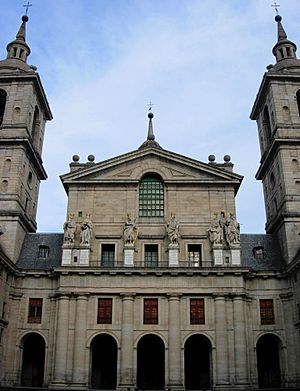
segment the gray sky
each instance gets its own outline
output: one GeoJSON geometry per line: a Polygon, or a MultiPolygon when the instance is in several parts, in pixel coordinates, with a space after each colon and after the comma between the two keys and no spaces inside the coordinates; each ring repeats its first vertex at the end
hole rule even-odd
{"type": "MultiPolygon", "coordinates": [[[[27,63],[37,65],[55,120],[47,124],[43,158],[49,179],[41,184],[38,211],[38,230],[44,232],[60,232],[66,215],[66,197],[58,175],[68,172],[72,154],[78,154],[83,162],[89,154],[94,154],[97,162],[138,148],[145,138],[147,129],[147,103],[154,102],[154,130],[157,140],[163,148],[206,162],[209,154],[215,154],[218,162],[222,162],[225,154],[231,154],[235,172],[245,176],[237,198],[237,215],[243,233],[264,232],[265,216],[261,185],[253,179],[260,163],[256,124],[248,118],[266,66],[275,61],[271,51],[277,39],[276,33],[275,12],[269,0],[37,0],[32,0],[27,27],[27,40],[32,52],[27,63]]],[[[15,38],[24,9],[24,0],[2,0],[0,17],[1,31],[0,43],[1,57],[6,57],[6,45],[15,38]]],[[[300,13],[299,0],[281,0],[279,9],[289,39],[300,45],[299,17],[300,13]]]]}

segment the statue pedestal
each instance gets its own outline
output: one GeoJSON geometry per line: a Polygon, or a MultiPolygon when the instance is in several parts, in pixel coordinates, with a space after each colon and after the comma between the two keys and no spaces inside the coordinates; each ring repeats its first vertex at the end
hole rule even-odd
{"type": "Polygon", "coordinates": [[[124,252],[124,266],[134,266],[134,246],[132,245],[126,245],[125,243],[124,252]]]}
{"type": "Polygon", "coordinates": [[[179,245],[177,244],[169,244],[168,248],[169,256],[169,265],[170,267],[174,267],[179,266],[179,245]]]}
{"type": "Polygon", "coordinates": [[[88,246],[81,246],[80,248],[76,247],[75,248],[70,246],[71,245],[65,245],[63,246],[62,259],[62,266],[89,266],[90,258],[90,247],[88,246]]]}
{"type": "Polygon", "coordinates": [[[212,252],[213,250],[213,256],[214,266],[222,266],[224,262],[223,255],[223,245],[221,244],[214,244],[213,247],[212,252]]]}
{"type": "Polygon", "coordinates": [[[231,262],[232,266],[240,266],[241,264],[240,243],[235,245],[231,245],[231,262]]]}

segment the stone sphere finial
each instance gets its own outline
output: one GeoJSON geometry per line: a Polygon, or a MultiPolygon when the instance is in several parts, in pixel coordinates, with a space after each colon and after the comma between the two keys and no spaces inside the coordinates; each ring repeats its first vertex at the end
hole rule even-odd
{"type": "Polygon", "coordinates": [[[231,160],[231,156],[229,155],[225,155],[223,158],[225,163],[229,163],[231,160]]]}
{"type": "Polygon", "coordinates": [[[215,162],[216,158],[215,155],[212,154],[208,156],[208,157],[209,162],[213,163],[211,162],[215,162]]]}
{"type": "Polygon", "coordinates": [[[27,22],[29,19],[27,15],[23,15],[22,18],[22,20],[23,22],[27,22]]]}
{"type": "Polygon", "coordinates": [[[95,156],[91,154],[90,155],[89,154],[87,158],[89,162],[94,162],[95,158],[95,156]]]}
{"type": "Polygon", "coordinates": [[[75,161],[76,163],[79,162],[80,158],[79,155],[73,155],[72,159],[74,163],[75,161]]]}
{"type": "Polygon", "coordinates": [[[151,119],[154,117],[154,114],[151,112],[148,113],[148,118],[151,119]]]}
{"type": "Polygon", "coordinates": [[[281,22],[282,18],[280,15],[276,15],[275,17],[275,21],[277,22],[281,22]]]}

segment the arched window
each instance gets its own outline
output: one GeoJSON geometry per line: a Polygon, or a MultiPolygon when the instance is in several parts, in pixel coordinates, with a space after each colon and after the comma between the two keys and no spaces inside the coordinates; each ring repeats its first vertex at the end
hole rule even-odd
{"type": "Polygon", "coordinates": [[[39,134],[40,123],[39,116],[39,110],[37,106],[35,108],[33,120],[32,129],[32,135],[33,145],[37,148],[38,148],[39,134]]]}
{"type": "Polygon", "coordinates": [[[298,90],[296,94],[297,102],[298,110],[300,116],[300,90],[298,90]]]}
{"type": "Polygon", "coordinates": [[[263,126],[265,134],[267,141],[270,141],[271,137],[271,126],[269,113],[268,108],[269,107],[265,106],[263,114],[263,126]]]}
{"type": "Polygon", "coordinates": [[[163,182],[160,177],[154,174],[148,174],[143,177],[140,183],[139,196],[139,217],[164,217],[164,186],[163,182]]]}
{"type": "Polygon", "coordinates": [[[2,124],[5,110],[7,95],[6,91],[0,89],[0,125],[2,124]]]}

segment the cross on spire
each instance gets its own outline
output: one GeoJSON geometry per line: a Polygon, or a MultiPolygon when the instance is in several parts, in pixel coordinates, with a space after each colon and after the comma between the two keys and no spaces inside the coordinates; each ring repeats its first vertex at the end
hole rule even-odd
{"type": "Polygon", "coordinates": [[[153,106],[155,105],[150,101],[149,104],[146,105],[149,107],[148,111],[151,111],[153,106]]]}
{"type": "Polygon", "coordinates": [[[275,2],[277,1],[274,1],[274,4],[271,4],[272,8],[273,6],[275,10],[277,15],[279,15],[279,12],[278,7],[280,7],[280,5],[275,2]]]}
{"type": "Polygon", "coordinates": [[[27,15],[28,12],[28,8],[32,6],[32,4],[30,4],[29,0],[28,2],[25,6],[24,4],[23,7],[26,7],[25,15],[27,15]]]}

